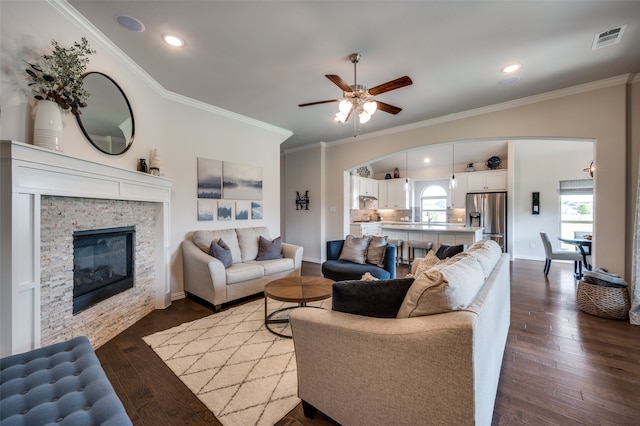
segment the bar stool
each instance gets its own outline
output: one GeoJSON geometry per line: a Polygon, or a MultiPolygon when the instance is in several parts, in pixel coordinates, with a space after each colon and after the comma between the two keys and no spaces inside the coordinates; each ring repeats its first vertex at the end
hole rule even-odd
{"type": "Polygon", "coordinates": [[[427,252],[432,249],[433,245],[433,241],[427,241],[409,240],[408,242],[409,264],[411,265],[415,257],[415,248],[423,249],[427,252]]]}
{"type": "Polygon", "coordinates": [[[401,239],[387,239],[387,242],[391,244],[396,246],[396,264],[398,265],[402,265],[403,259],[402,255],[403,245],[404,241],[401,239]]]}

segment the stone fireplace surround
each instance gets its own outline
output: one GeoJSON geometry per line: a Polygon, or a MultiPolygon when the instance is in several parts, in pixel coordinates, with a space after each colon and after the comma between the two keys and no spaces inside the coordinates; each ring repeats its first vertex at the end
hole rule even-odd
{"type": "Polygon", "coordinates": [[[170,304],[168,234],[172,180],[84,160],[15,141],[0,141],[0,357],[21,352],[79,335],[87,335],[94,347],[98,347],[154,309],[166,308],[170,304]],[[136,225],[136,263],[134,288],[110,298],[76,315],[72,315],[73,261],[73,231],[84,229],[136,225]]]}

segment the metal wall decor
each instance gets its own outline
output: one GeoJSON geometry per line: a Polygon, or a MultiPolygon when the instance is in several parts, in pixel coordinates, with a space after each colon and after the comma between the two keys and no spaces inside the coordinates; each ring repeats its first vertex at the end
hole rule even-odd
{"type": "Polygon", "coordinates": [[[296,210],[309,210],[309,190],[306,190],[304,195],[301,195],[300,192],[296,191],[296,210]]]}

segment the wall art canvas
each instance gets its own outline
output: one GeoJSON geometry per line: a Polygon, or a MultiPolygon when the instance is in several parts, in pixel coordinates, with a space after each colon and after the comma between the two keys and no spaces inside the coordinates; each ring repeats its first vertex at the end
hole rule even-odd
{"type": "Polygon", "coordinates": [[[218,201],[218,207],[217,212],[218,220],[225,221],[234,219],[234,201],[218,201]]]}
{"type": "Polygon", "coordinates": [[[197,191],[199,199],[222,199],[222,173],[223,169],[221,160],[216,160],[197,157],[197,191]]]}
{"type": "Polygon", "coordinates": [[[216,203],[214,200],[206,199],[198,199],[198,221],[214,221],[214,215],[216,207],[216,203]]]}
{"type": "Polygon", "coordinates": [[[250,215],[251,203],[252,202],[246,201],[237,201],[236,204],[236,208],[235,219],[238,220],[248,220],[250,215]]]}
{"type": "Polygon", "coordinates": [[[251,202],[251,218],[252,220],[263,219],[263,204],[260,202],[251,202]]]}
{"type": "Polygon", "coordinates": [[[258,166],[248,165],[224,161],[223,164],[223,198],[237,200],[262,200],[262,189],[263,183],[262,172],[262,168],[258,166]]]}

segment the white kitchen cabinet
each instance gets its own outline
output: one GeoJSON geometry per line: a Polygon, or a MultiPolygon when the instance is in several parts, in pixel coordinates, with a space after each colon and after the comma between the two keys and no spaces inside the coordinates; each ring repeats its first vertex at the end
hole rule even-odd
{"type": "Polygon", "coordinates": [[[467,179],[467,173],[456,173],[455,176],[456,183],[456,187],[450,189],[450,208],[466,208],[467,179]]]}
{"type": "Polygon", "coordinates": [[[467,181],[467,192],[473,193],[474,192],[486,192],[507,191],[507,170],[496,170],[494,171],[485,171],[466,173],[467,181]]]}
{"type": "MultiPolygon", "coordinates": [[[[357,176],[351,176],[351,209],[359,209],[361,205],[360,202],[362,196],[378,198],[378,181],[374,179],[365,178],[357,176]]],[[[377,208],[378,204],[377,200],[369,200],[366,208],[377,208]]]]}
{"type": "Polygon", "coordinates": [[[373,236],[382,236],[381,224],[378,222],[368,222],[366,223],[359,223],[350,225],[350,233],[357,237],[368,236],[366,235],[373,236]]]}
{"type": "Polygon", "coordinates": [[[406,209],[410,208],[411,200],[411,183],[409,179],[408,191],[405,184],[407,180],[403,179],[388,179],[384,180],[378,181],[378,208],[397,209],[406,209]]]}

